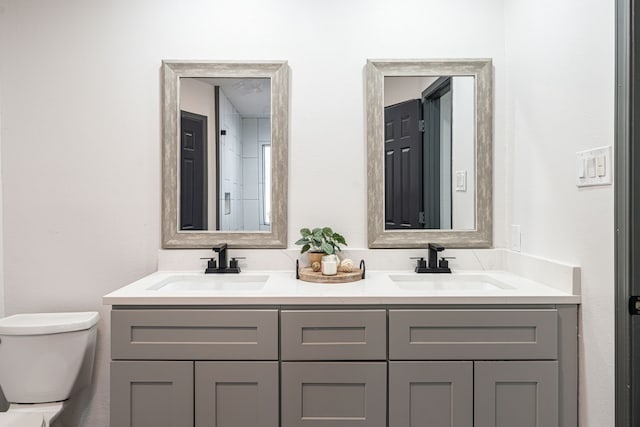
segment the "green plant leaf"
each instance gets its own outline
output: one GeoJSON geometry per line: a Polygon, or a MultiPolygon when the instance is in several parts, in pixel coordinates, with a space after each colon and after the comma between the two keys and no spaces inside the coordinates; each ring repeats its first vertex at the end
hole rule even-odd
{"type": "Polygon", "coordinates": [[[304,238],[302,238],[295,242],[295,245],[300,245],[309,244],[308,239],[303,237],[304,238]]]}
{"type": "Polygon", "coordinates": [[[334,236],[335,240],[340,243],[344,245],[347,245],[345,238],[341,235],[337,233],[335,233],[334,236]]]}
{"type": "Polygon", "coordinates": [[[306,244],[302,247],[301,252],[302,253],[304,253],[310,249],[310,245],[308,244],[306,244]]]}
{"type": "Polygon", "coordinates": [[[303,228],[299,230],[301,231],[300,232],[303,237],[306,237],[310,235],[311,233],[311,231],[307,228],[303,228]]]}
{"type": "Polygon", "coordinates": [[[334,252],[334,247],[330,244],[326,242],[322,242],[322,243],[321,247],[324,253],[329,254],[333,254],[334,252]]]}
{"type": "Polygon", "coordinates": [[[324,227],[322,231],[324,232],[322,233],[328,236],[332,236],[333,234],[333,230],[329,227],[324,227]]]}
{"type": "Polygon", "coordinates": [[[314,228],[312,233],[314,237],[314,238],[318,239],[322,239],[322,229],[318,228],[314,228]]]}

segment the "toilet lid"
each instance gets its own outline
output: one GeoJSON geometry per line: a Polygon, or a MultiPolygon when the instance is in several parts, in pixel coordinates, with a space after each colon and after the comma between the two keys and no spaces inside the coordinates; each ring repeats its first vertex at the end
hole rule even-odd
{"type": "Polygon", "coordinates": [[[33,413],[29,413],[13,412],[9,411],[9,412],[0,413],[0,427],[44,427],[45,423],[42,414],[33,413]]]}
{"type": "Polygon", "coordinates": [[[89,329],[97,323],[100,315],[96,312],[70,312],[68,313],[40,313],[18,314],[0,319],[0,335],[38,335],[77,331],[89,329]]]}

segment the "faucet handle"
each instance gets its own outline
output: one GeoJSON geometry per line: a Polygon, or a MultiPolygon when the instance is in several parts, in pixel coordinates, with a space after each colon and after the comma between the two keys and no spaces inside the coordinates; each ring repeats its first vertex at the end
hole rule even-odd
{"type": "Polygon", "coordinates": [[[426,262],[424,258],[425,257],[410,257],[410,259],[415,259],[417,260],[416,265],[417,268],[426,268],[427,266],[426,262]]]}
{"type": "Polygon", "coordinates": [[[246,259],[246,257],[232,257],[229,263],[229,267],[232,268],[238,268],[238,260],[241,259],[246,259]]]}
{"type": "Polygon", "coordinates": [[[449,268],[449,260],[452,259],[456,259],[456,257],[441,257],[439,261],[438,266],[440,268],[449,268]]]}
{"type": "Polygon", "coordinates": [[[213,270],[217,268],[217,262],[215,258],[209,257],[202,257],[199,259],[204,260],[208,260],[207,266],[207,270],[213,270]]]}

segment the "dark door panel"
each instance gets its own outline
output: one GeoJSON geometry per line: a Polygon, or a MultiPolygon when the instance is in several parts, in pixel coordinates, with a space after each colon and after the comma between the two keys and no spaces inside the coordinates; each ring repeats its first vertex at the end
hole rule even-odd
{"type": "Polygon", "coordinates": [[[207,117],[187,112],[181,110],[180,174],[180,230],[207,230],[207,117]]]}
{"type": "Polygon", "coordinates": [[[420,214],[422,207],[422,134],[419,128],[419,122],[421,114],[421,103],[419,99],[407,101],[385,108],[385,229],[413,229],[422,228],[420,221],[420,214]]]}

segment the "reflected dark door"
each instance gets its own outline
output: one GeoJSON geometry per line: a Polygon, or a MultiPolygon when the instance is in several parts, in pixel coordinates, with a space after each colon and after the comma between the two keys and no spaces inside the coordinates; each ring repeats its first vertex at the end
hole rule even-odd
{"type": "Polygon", "coordinates": [[[423,175],[422,156],[423,158],[422,139],[422,133],[420,129],[421,102],[418,98],[397,104],[385,108],[385,229],[413,229],[424,228],[421,219],[423,193],[422,189],[423,175]]]}
{"type": "Polygon", "coordinates": [[[207,117],[187,112],[181,110],[181,122],[180,127],[181,131],[180,146],[180,230],[207,230],[207,151],[206,147],[207,135],[207,117]]]}

